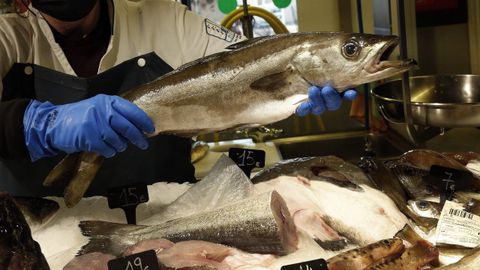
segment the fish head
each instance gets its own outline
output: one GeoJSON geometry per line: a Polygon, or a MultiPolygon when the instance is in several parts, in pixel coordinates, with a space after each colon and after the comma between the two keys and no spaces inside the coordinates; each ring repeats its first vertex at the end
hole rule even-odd
{"type": "Polygon", "coordinates": [[[350,88],[366,83],[383,79],[403,73],[416,65],[415,60],[387,60],[398,44],[399,39],[395,36],[386,36],[369,34],[351,33],[331,33],[327,35],[324,33],[313,33],[300,45],[296,54],[293,59],[292,64],[306,81],[312,85],[330,85],[341,92],[346,89],[350,88]]]}
{"type": "Polygon", "coordinates": [[[41,252],[39,244],[32,239],[30,228],[26,222],[23,215],[12,198],[6,193],[0,192],[0,269],[49,269],[45,258],[41,252]]]}

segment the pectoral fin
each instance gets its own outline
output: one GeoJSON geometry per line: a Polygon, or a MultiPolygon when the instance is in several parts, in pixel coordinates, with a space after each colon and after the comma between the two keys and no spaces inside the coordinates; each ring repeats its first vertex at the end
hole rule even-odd
{"type": "Polygon", "coordinates": [[[288,69],[282,72],[272,74],[261,78],[251,83],[250,87],[255,90],[262,91],[273,91],[282,87],[286,86],[291,83],[290,79],[294,71],[293,67],[288,69]]]}

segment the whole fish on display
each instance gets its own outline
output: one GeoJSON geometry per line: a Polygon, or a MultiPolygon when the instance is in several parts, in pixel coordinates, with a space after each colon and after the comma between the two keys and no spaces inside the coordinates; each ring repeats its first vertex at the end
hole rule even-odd
{"type": "Polygon", "coordinates": [[[0,191],[0,269],[17,270],[48,270],[50,269],[38,243],[33,240],[30,229],[23,215],[12,198],[6,193],[0,191]]]}
{"type": "MultiPolygon", "coordinates": [[[[293,114],[300,103],[308,99],[307,90],[310,85],[330,85],[341,92],[352,87],[400,74],[417,65],[414,60],[386,60],[398,43],[398,37],[366,34],[331,32],[325,33],[313,32],[307,33],[284,34],[249,40],[230,46],[227,51],[212,55],[187,64],[145,85],[125,93],[123,97],[137,105],[149,115],[155,124],[155,133],[149,135],[166,134],[188,137],[200,134],[244,127],[250,127],[268,124],[282,120],[293,114]]],[[[56,166],[46,178],[44,184],[49,185],[62,180],[69,182],[64,195],[67,205],[72,207],[80,200],[101,166],[103,158],[93,153],[77,153],[68,156],[56,166]]]]}
{"type": "MultiPolygon", "coordinates": [[[[416,200],[420,200],[434,196],[435,197],[439,197],[440,193],[440,188],[444,186],[444,182],[439,179],[435,182],[428,182],[427,180],[430,176],[430,168],[434,165],[450,168],[471,174],[468,169],[456,160],[440,153],[431,150],[421,149],[407,151],[398,159],[387,163],[386,165],[399,180],[402,184],[411,199],[416,200]]],[[[480,190],[480,180],[472,175],[471,179],[468,186],[461,188],[457,185],[457,191],[475,191],[480,190]]]]}
{"type": "Polygon", "coordinates": [[[82,249],[81,254],[93,252],[99,252],[117,255],[121,254],[126,248],[143,240],[163,238],[173,241],[200,240],[232,246],[248,252],[274,254],[287,254],[297,249],[297,238],[296,229],[285,203],[277,192],[270,192],[248,198],[214,210],[199,213],[189,216],[172,220],[158,225],[151,226],[129,225],[98,221],[83,221],[79,224],[83,234],[91,239],[82,249]]]}
{"type": "Polygon", "coordinates": [[[342,159],[335,156],[322,156],[320,157],[307,157],[284,160],[278,162],[269,168],[263,170],[257,174],[251,179],[252,183],[257,183],[267,181],[283,175],[288,176],[301,176],[311,180],[315,180],[326,181],[341,187],[345,187],[354,190],[362,191],[361,184],[372,186],[372,184],[362,171],[354,165],[342,159]]]}

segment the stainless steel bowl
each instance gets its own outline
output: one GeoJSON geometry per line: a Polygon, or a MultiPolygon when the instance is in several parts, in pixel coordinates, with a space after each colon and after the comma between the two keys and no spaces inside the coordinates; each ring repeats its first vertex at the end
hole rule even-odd
{"type": "MultiPolygon", "coordinates": [[[[431,76],[419,76],[410,78],[412,116],[413,124],[426,126],[451,128],[458,127],[480,127],[480,76],[474,75],[433,75],[431,76]]],[[[395,123],[405,123],[402,93],[402,85],[401,80],[395,80],[390,82],[380,85],[372,89],[372,93],[381,114],[389,121],[395,123]]]]}

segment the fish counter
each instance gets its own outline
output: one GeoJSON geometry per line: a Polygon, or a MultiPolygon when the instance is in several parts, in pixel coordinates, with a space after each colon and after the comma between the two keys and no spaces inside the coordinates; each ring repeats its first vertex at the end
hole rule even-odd
{"type": "Polygon", "coordinates": [[[371,159],[375,166],[363,169],[336,156],[307,157],[280,161],[259,172],[250,179],[229,157],[222,155],[204,178],[195,184],[158,183],[148,186],[149,201],[137,206],[137,225],[127,225],[122,209],[110,209],[107,197],[83,197],[74,208],[67,208],[63,198],[52,197],[41,199],[11,197],[5,193],[0,194],[0,269],[230,269],[328,269],[333,270],[356,269],[480,269],[480,210],[479,177],[480,155],[475,153],[440,153],[430,150],[416,149],[388,161],[371,159]],[[137,254],[150,255],[150,264],[146,266],[146,258],[142,263],[137,254]]]}

